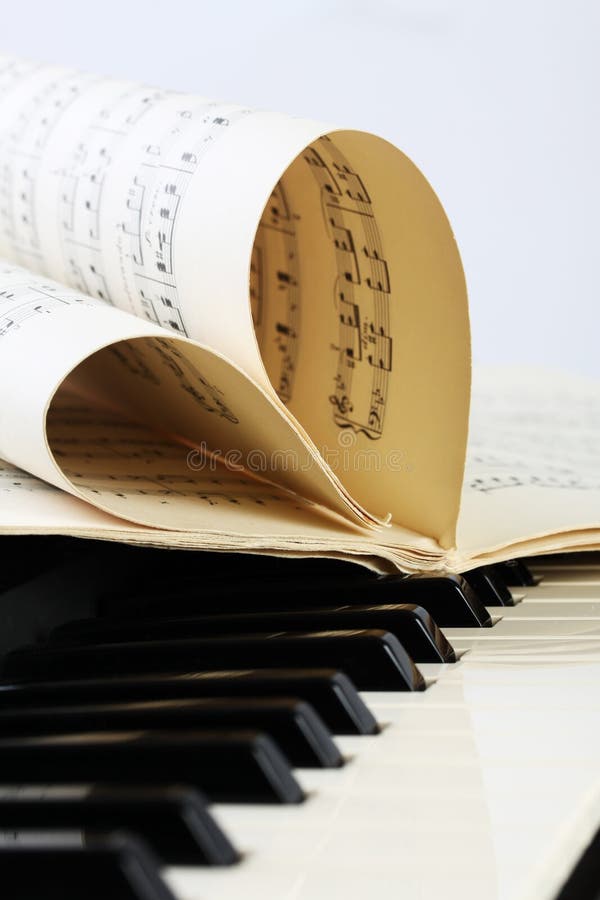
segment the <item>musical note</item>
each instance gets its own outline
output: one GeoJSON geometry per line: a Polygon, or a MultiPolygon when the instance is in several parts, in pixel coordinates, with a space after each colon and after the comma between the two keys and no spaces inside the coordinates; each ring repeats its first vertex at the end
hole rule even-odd
{"type": "Polygon", "coordinates": [[[371,334],[368,339],[369,343],[372,347],[371,351],[367,356],[368,361],[371,366],[377,367],[388,372],[392,369],[392,338],[383,334],[371,334]]]}
{"type": "Polygon", "coordinates": [[[263,272],[263,251],[257,239],[253,245],[250,269],[250,282],[249,289],[252,319],[257,337],[260,344],[260,332],[263,321],[263,301],[264,297],[263,272]]]}
{"type": "MultiPolygon", "coordinates": [[[[54,131],[68,110],[96,79],[91,76],[70,73],[61,77],[52,77],[40,86],[22,105],[17,119],[8,130],[6,137],[8,154],[2,171],[4,204],[2,210],[4,237],[8,239],[13,257],[37,271],[44,267],[36,207],[36,188],[38,175],[43,163],[44,153],[54,131]]],[[[27,74],[33,74],[34,69],[27,74]]]]}
{"type": "Polygon", "coordinates": [[[371,202],[369,195],[366,188],[359,175],[351,169],[346,160],[342,159],[338,152],[338,159],[333,161],[333,166],[336,173],[336,177],[341,185],[342,191],[348,197],[361,203],[370,204],[371,202]]]}
{"type": "Polygon", "coordinates": [[[366,283],[370,288],[390,294],[390,285],[388,265],[385,259],[380,258],[378,250],[374,248],[370,250],[367,246],[363,246],[363,252],[365,256],[369,261],[370,267],[370,274],[366,276],[366,283]]]}
{"type": "Polygon", "coordinates": [[[0,59],[0,98],[20,90],[19,110],[7,116],[3,124],[6,149],[0,174],[0,236],[9,254],[35,270],[56,272],[56,250],[50,224],[53,206],[62,250],[62,281],[103,301],[127,308],[184,335],[186,330],[177,284],[173,241],[181,204],[204,153],[251,111],[232,105],[192,97],[183,109],[177,93],[47,67],[0,59]],[[144,280],[161,283],[158,292],[142,285],[144,280]],[[58,186],[54,201],[45,187],[51,183],[58,186]],[[163,296],[170,299],[171,312],[165,315],[163,296]],[[123,191],[123,177],[128,171],[132,178],[123,191]],[[40,204],[50,200],[51,209],[41,209],[40,204]],[[156,125],[148,127],[149,116],[156,125]]]}
{"type": "Polygon", "coordinates": [[[598,448],[600,444],[600,396],[596,384],[574,378],[573,385],[543,370],[537,375],[519,371],[516,378],[504,373],[487,372],[475,369],[471,419],[464,487],[480,494],[496,496],[499,492],[534,489],[545,493],[569,491],[586,492],[600,490],[600,479],[598,475],[598,448]]]}
{"type": "Polygon", "coordinates": [[[341,327],[340,330],[340,343],[344,348],[344,352],[347,358],[347,364],[353,364],[361,360],[362,356],[362,345],[360,331],[360,312],[358,304],[349,301],[345,299],[345,295],[341,293],[339,303],[339,318],[341,327]]]}
{"type": "Polygon", "coordinates": [[[337,276],[333,286],[334,303],[338,312],[338,336],[331,349],[337,356],[335,391],[329,398],[333,411],[333,421],[341,428],[351,428],[375,441],[383,435],[389,378],[393,368],[392,338],[390,332],[390,305],[392,301],[389,268],[384,253],[378,225],[367,188],[359,173],[354,170],[336,146],[333,138],[325,137],[302,154],[321,191],[321,208],[324,222],[335,253],[337,276]]]}
{"type": "Polygon", "coordinates": [[[268,370],[279,397],[285,403],[289,403],[293,394],[299,348],[301,325],[301,294],[298,269],[298,250],[296,232],[296,223],[300,218],[291,209],[284,183],[280,181],[273,190],[261,219],[254,243],[250,277],[250,293],[255,331],[268,370]],[[269,352],[273,346],[277,352],[276,358],[269,352]]]}
{"type": "Polygon", "coordinates": [[[6,494],[6,495],[26,493],[36,493],[40,492],[49,493],[58,493],[58,489],[28,473],[14,466],[10,463],[4,460],[0,459],[0,494],[6,494]]]}
{"type": "Polygon", "coordinates": [[[6,336],[22,327],[25,322],[32,318],[50,314],[55,310],[72,303],[80,303],[86,299],[67,288],[60,288],[56,285],[33,282],[30,273],[16,266],[3,265],[1,272],[3,284],[11,285],[0,292],[0,337],[6,336]]]}
{"type": "Polygon", "coordinates": [[[305,152],[303,156],[308,165],[312,167],[313,174],[319,184],[321,190],[327,194],[341,196],[342,192],[339,184],[324,158],[314,146],[310,146],[305,152]]]}
{"type": "MultiPolygon", "coordinates": [[[[95,408],[66,391],[57,397],[48,417],[48,439],[54,455],[59,460],[62,471],[82,493],[92,495],[96,501],[108,501],[112,498],[133,502],[136,498],[167,505],[185,500],[216,506],[238,506],[243,508],[285,501],[285,495],[274,488],[232,472],[217,461],[197,471],[188,465],[188,448],[164,438],[149,428],[110,411],[95,408]],[[214,465],[219,465],[219,478],[213,475],[214,465]]],[[[5,488],[3,467],[0,461],[0,492],[5,488]]],[[[5,476],[7,480],[16,476],[12,471],[5,476]]]]}

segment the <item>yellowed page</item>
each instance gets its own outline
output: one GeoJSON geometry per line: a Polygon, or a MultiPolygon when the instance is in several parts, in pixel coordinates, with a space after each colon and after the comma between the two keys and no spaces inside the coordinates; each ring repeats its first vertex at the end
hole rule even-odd
{"type": "MultiPolygon", "coordinates": [[[[267,492],[259,483],[245,485],[243,493],[234,488],[226,498],[222,484],[218,492],[214,484],[205,495],[211,500],[199,503],[194,511],[194,529],[189,531],[166,530],[133,523],[109,514],[0,459],[0,534],[58,534],[155,546],[221,552],[263,553],[299,557],[323,556],[356,562],[382,573],[403,569],[407,571],[440,568],[440,553],[433,542],[412,534],[394,529],[396,541],[402,548],[380,546],[370,533],[360,534],[343,520],[332,514],[327,515],[276,490],[267,492]]],[[[115,481],[112,488],[122,494],[124,488],[131,494],[131,484],[115,481]]],[[[164,493],[182,491],[181,484],[167,488],[162,480],[160,488],[164,493]]],[[[108,491],[105,483],[101,490],[108,491]]]]}
{"type": "Polygon", "coordinates": [[[516,554],[550,552],[572,548],[591,549],[600,545],[600,384],[592,379],[558,372],[521,368],[475,370],[471,428],[458,534],[458,554],[452,565],[459,569],[485,559],[507,558],[516,554]]]}
{"type": "MultiPolygon", "coordinates": [[[[129,533],[134,534],[138,529],[135,525],[113,518],[85,502],[5,461],[0,459],[0,534],[46,533],[70,534],[88,537],[103,536],[104,531],[113,531],[123,537],[129,533]]],[[[147,530],[142,527],[141,532],[147,530]]]]}
{"type": "MultiPolygon", "coordinates": [[[[354,496],[374,511],[390,510],[394,521],[436,538],[444,547],[453,545],[465,448],[470,372],[468,319],[464,278],[452,232],[437,198],[420,172],[404,155],[388,143],[360,132],[336,131],[314,143],[295,161],[281,180],[290,209],[303,210],[295,226],[297,246],[295,302],[300,303],[302,323],[295,355],[294,382],[285,402],[325,454],[336,460],[338,475],[354,496]]],[[[271,336],[278,327],[281,301],[269,294],[259,341],[267,369],[274,383],[282,383],[280,342],[271,336]]],[[[256,247],[264,263],[277,248],[276,231],[261,227],[256,247]]]]}
{"type": "MultiPolygon", "coordinates": [[[[33,63],[0,60],[0,166],[3,196],[0,252],[85,293],[202,342],[230,358],[296,418],[287,417],[300,442],[331,459],[328,477],[333,487],[379,518],[391,513],[395,522],[452,546],[462,475],[468,406],[468,325],[464,280],[454,238],[439,202],[423,177],[402,153],[380,138],[327,125],[33,63]]],[[[304,493],[318,496],[322,474],[317,465],[303,473],[304,493]]]]}
{"type": "MultiPolygon", "coordinates": [[[[93,421],[101,422],[109,410],[122,416],[113,430],[124,429],[128,421],[177,445],[182,466],[194,477],[188,453],[209,453],[234,464],[236,472],[251,468],[251,461],[257,453],[266,465],[254,475],[260,480],[275,482],[313,502],[367,525],[373,522],[338,487],[335,478],[312,448],[288,423],[285,412],[246,375],[218,355],[192,341],[175,337],[172,333],[16,267],[5,264],[0,267],[0,456],[49,482],[79,495],[108,511],[145,524],[174,529],[194,527],[180,503],[170,511],[147,500],[129,501],[126,509],[114,492],[101,496],[83,492],[81,481],[66,472],[56,445],[52,414],[66,389],[75,390],[87,402],[93,421]]],[[[118,453],[103,457],[101,441],[91,443],[77,468],[84,477],[99,466],[108,478],[119,467],[118,453]]],[[[134,462],[140,470],[153,458],[142,446],[134,462]]],[[[77,428],[75,420],[63,429],[77,428]]]]}

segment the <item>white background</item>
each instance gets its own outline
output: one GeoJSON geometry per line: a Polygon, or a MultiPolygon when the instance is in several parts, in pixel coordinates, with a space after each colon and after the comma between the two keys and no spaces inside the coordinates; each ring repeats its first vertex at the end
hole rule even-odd
{"type": "Polygon", "coordinates": [[[470,294],[475,361],[539,363],[600,376],[600,229],[597,221],[600,204],[600,4],[594,0],[337,0],[214,0],[210,4],[197,0],[3,0],[1,50],[260,107],[274,109],[378,132],[399,145],[423,170],[444,202],[461,248],[470,294]]]}

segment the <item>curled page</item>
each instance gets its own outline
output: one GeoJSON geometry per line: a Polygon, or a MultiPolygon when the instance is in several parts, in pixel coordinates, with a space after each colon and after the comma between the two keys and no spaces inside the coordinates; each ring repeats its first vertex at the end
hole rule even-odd
{"type": "MultiPolygon", "coordinates": [[[[320,123],[14,59],[0,59],[0,171],[2,175],[0,254],[181,336],[193,338],[235,363],[278,407],[301,442],[326,459],[330,484],[376,518],[387,517],[448,547],[454,543],[467,429],[469,381],[469,335],[464,277],[454,238],[439,201],[422,175],[401,152],[379,137],[320,123]]],[[[318,466],[302,475],[306,496],[318,494],[324,469],[318,466]]]]}
{"type": "Polygon", "coordinates": [[[272,481],[289,494],[297,495],[367,526],[374,521],[347,496],[312,445],[290,425],[285,411],[244,372],[208,348],[123,312],[19,268],[5,264],[0,267],[0,456],[41,478],[83,498],[106,511],[146,525],[177,529],[201,528],[195,510],[218,466],[220,480],[228,479],[223,492],[235,491],[242,473],[250,472],[261,483],[272,481]],[[266,461],[263,468],[255,472],[253,457],[266,461]]]}

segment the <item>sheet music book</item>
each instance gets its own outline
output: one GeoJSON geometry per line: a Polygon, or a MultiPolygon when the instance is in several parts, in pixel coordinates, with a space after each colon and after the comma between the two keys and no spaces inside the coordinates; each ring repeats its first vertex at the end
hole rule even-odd
{"type": "Polygon", "coordinates": [[[0,457],[0,533],[57,533],[178,547],[355,558],[382,569],[458,571],[518,554],[600,546],[600,395],[595,382],[522,372],[486,374],[476,388],[469,446],[470,354],[467,295],[459,253],[443,208],[423,175],[399,149],[372,134],[18,59],[0,60],[0,457]]]}

